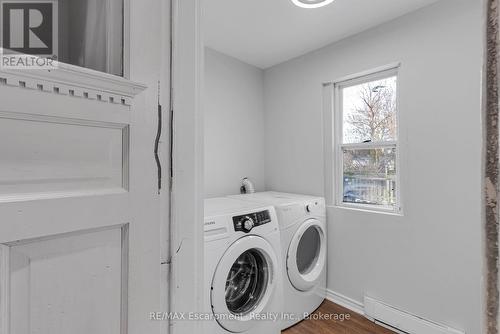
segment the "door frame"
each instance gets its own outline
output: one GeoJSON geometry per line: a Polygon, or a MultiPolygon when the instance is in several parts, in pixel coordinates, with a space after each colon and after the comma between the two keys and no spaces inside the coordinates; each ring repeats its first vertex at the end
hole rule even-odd
{"type": "MultiPolygon", "coordinates": [[[[169,311],[184,313],[203,311],[203,285],[204,255],[203,227],[204,207],[203,203],[204,185],[204,148],[202,98],[203,87],[204,49],[201,28],[201,0],[172,0],[172,75],[171,79],[172,89],[171,111],[172,121],[172,167],[171,171],[170,244],[170,252],[169,261],[171,265],[169,287],[169,311]]],[[[185,321],[171,320],[170,326],[171,333],[202,333],[202,325],[200,321],[185,321]]]]}

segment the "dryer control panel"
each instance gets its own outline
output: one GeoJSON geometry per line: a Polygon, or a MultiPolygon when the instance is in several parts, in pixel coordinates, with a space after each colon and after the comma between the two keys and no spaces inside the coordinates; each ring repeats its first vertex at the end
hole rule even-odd
{"type": "Polygon", "coordinates": [[[235,231],[240,231],[245,233],[249,233],[254,227],[260,226],[271,222],[270,212],[267,210],[263,211],[232,217],[235,231]]]}

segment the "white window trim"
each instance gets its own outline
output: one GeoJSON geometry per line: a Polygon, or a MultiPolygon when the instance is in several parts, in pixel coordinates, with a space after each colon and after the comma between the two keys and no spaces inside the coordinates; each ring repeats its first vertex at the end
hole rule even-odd
{"type": "Polygon", "coordinates": [[[403,215],[403,210],[401,188],[401,160],[400,156],[401,148],[401,132],[399,100],[400,93],[399,84],[399,73],[400,63],[385,66],[375,69],[339,79],[333,82],[324,84],[323,95],[324,123],[325,165],[325,191],[327,203],[331,206],[342,208],[381,213],[403,215]],[[396,115],[397,129],[397,140],[384,142],[368,143],[342,144],[343,140],[343,121],[341,89],[363,83],[385,78],[395,76],[398,77],[396,89],[397,99],[397,111],[396,115]],[[347,148],[375,148],[388,147],[396,147],[396,202],[395,209],[382,207],[377,205],[350,203],[343,202],[343,160],[342,149],[347,148]]]}

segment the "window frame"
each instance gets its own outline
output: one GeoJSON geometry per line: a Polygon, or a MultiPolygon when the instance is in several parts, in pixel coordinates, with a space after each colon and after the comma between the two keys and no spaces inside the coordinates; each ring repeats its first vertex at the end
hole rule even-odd
{"type": "Polygon", "coordinates": [[[333,157],[333,161],[332,165],[333,169],[333,204],[338,207],[371,211],[380,213],[399,214],[403,213],[401,194],[401,165],[400,153],[401,149],[400,140],[400,98],[400,76],[399,74],[400,64],[398,64],[362,73],[333,82],[333,101],[332,108],[333,115],[332,119],[333,123],[332,131],[333,157]],[[346,88],[374,81],[396,76],[396,140],[364,143],[343,143],[343,134],[344,123],[343,97],[342,90],[346,88]],[[390,208],[372,204],[354,203],[344,202],[344,182],[343,149],[372,149],[374,148],[392,148],[396,149],[396,202],[394,208],[390,208]]]}

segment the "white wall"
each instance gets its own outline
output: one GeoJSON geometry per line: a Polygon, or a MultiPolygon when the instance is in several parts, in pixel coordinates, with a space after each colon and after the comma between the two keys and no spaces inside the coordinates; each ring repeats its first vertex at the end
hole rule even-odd
{"type": "Polygon", "coordinates": [[[205,86],[204,105],[205,139],[205,194],[206,198],[239,193],[242,177],[249,177],[254,183],[257,190],[264,190],[264,101],[263,86],[264,74],[262,70],[206,47],[205,54],[205,86]]]}
{"type": "Polygon", "coordinates": [[[481,333],[481,218],[481,126],[480,122],[481,22],[481,1],[461,0],[446,0],[330,46],[269,69],[265,72],[266,186],[274,190],[323,195],[324,186],[322,128],[322,83],[398,61],[402,62],[400,74],[401,155],[406,168],[402,170],[405,216],[377,214],[329,207],[329,255],[328,288],[358,301],[366,294],[417,315],[474,333],[481,333]]]}

